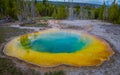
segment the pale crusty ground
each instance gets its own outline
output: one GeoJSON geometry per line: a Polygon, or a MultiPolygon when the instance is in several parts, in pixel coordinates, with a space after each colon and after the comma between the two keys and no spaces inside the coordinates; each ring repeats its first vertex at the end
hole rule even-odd
{"type": "MultiPolygon", "coordinates": [[[[34,69],[35,73],[37,72],[38,74],[39,75],[39,74],[44,75],[45,72],[50,72],[48,71],[54,72],[52,71],[57,71],[61,70],[65,72],[65,75],[120,75],[120,66],[119,68],[120,64],[120,25],[114,25],[110,23],[98,21],[99,20],[71,20],[73,21],[67,20],[62,20],[58,21],[53,22],[55,21],[52,22],[51,20],[48,24],[53,28],[57,28],[68,29],[78,30],[81,31],[81,30],[89,32],[89,33],[97,36],[105,40],[110,44],[112,48],[115,52],[115,53],[110,59],[110,60],[105,62],[99,66],[95,67],[74,67],[66,66],[64,65],[51,68],[46,68],[40,67],[23,62],[14,58],[9,57],[2,55],[3,56],[8,58],[12,60],[16,65],[16,67],[20,68],[20,69],[30,73],[31,73],[29,69],[34,69]]],[[[35,31],[36,29],[34,29],[35,27],[32,29],[29,27],[30,28],[24,27],[23,30],[20,26],[20,29],[18,25],[18,27],[2,26],[3,28],[0,29],[6,29],[10,27],[12,29],[8,31],[9,33],[5,33],[4,36],[6,39],[7,40],[16,36],[31,32],[35,31]],[[16,29],[15,32],[12,30],[16,29]],[[11,31],[13,31],[13,32],[9,32],[11,31]]],[[[38,32],[39,28],[37,28],[37,30],[38,32]]],[[[31,75],[36,74],[32,73],[34,74],[29,74],[31,75]]]]}
{"type": "Polygon", "coordinates": [[[101,65],[97,67],[82,67],[76,70],[69,70],[65,71],[67,72],[67,75],[120,75],[120,25],[114,25],[110,23],[107,23],[96,20],[79,20],[69,21],[65,20],[67,21],[63,20],[65,21],[60,21],[61,27],[62,25],[64,29],[64,25],[67,28],[69,28],[69,26],[73,26],[70,28],[80,30],[84,30],[84,29],[90,33],[99,37],[105,40],[110,44],[112,48],[115,52],[115,53],[110,59],[110,60],[105,62],[101,65]],[[76,26],[77,26],[77,28],[73,27],[76,26]]]}

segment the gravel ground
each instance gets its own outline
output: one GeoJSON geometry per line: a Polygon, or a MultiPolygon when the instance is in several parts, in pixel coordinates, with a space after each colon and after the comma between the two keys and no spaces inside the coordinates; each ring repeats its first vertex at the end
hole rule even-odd
{"type": "MultiPolygon", "coordinates": [[[[97,36],[105,40],[110,44],[112,48],[115,52],[115,53],[110,59],[110,60],[105,62],[99,66],[95,67],[72,67],[63,65],[61,66],[50,68],[44,68],[29,64],[21,61],[14,58],[9,57],[11,58],[8,59],[14,59],[16,60],[11,61],[15,63],[16,67],[20,68],[25,71],[26,71],[26,75],[44,75],[44,73],[48,72],[61,71],[61,70],[65,72],[65,75],[120,75],[120,66],[119,68],[120,64],[120,25],[114,25],[110,23],[103,22],[96,20],[72,20],[74,21],[66,20],[62,20],[58,22],[57,26],[54,27],[56,27],[64,29],[68,29],[81,30],[89,32],[89,33],[97,36]],[[33,71],[33,72],[31,71],[32,69],[33,71]],[[35,74],[36,73],[38,74],[35,74]]],[[[13,27],[4,26],[0,26],[0,35],[4,35],[2,36],[6,39],[4,40],[8,40],[16,36],[23,35],[21,34],[29,33],[34,31],[34,29],[25,28],[21,29],[13,27]]],[[[23,75],[25,75],[24,73],[23,75]]]]}

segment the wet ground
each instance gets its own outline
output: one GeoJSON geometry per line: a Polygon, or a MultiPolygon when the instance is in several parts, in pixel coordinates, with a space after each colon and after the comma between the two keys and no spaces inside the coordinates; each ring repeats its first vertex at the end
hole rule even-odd
{"type": "MultiPolygon", "coordinates": [[[[110,59],[110,60],[105,62],[99,66],[95,67],[76,67],[64,66],[64,65],[52,68],[44,68],[29,64],[26,63],[21,61],[14,58],[13,58],[6,56],[2,53],[3,45],[2,46],[3,42],[5,44],[11,39],[15,37],[23,34],[28,33],[35,31],[36,31],[35,28],[37,26],[33,27],[32,25],[33,29],[26,28],[25,26],[22,28],[18,26],[19,27],[12,27],[10,26],[14,24],[8,25],[4,25],[0,26],[0,39],[3,41],[0,41],[1,47],[2,45],[1,49],[0,58],[3,59],[10,59],[10,62],[13,62],[8,64],[15,64],[14,66],[18,68],[20,69],[18,70],[24,71],[23,75],[44,75],[44,73],[51,71],[51,72],[58,71],[62,71],[65,73],[63,74],[57,74],[60,75],[120,75],[120,57],[120,25],[114,25],[110,23],[98,21],[99,20],[72,20],[74,21],[66,20],[60,20],[62,21],[58,21],[53,22],[51,20],[48,24],[49,27],[42,27],[38,26],[37,29],[37,31],[40,30],[48,29],[52,27],[53,28],[71,29],[76,30],[82,31],[86,31],[90,33],[91,34],[95,35],[107,41],[111,46],[115,53],[110,59]],[[41,29],[42,28],[44,29],[41,29]]],[[[12,75],[12,71],[11,74],[6,74],[8,75],[12,75]]],[[[1,72],[1,67],[0,69],[0,74],[1,72]]],[[[5,75],[3,72],[2,75],[5,75]]],[[[48,74],[51,75],[53,74],[48,74]]],[[[29,27],[31,27],[30,25],[29,27]]],[[[9,65],[8,66],[9,68],[9,65]]]]}

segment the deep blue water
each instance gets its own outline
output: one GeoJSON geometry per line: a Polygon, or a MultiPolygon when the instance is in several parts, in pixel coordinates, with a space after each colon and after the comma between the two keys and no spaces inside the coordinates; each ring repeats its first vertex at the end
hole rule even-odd
{"type": "Polygon", "coordinates": [[[33,50],[40,52],[56,53],[70,53],[75,52],[83,48],[88,42],[86,39],[86,41],[81,38],[83,37],[80,37],[80,35],[68,33],[66,32],[55,32],[53,33],[49,33],[42,35],[41,35],[33,41],[32,40],[30,48],[33,50]]]}

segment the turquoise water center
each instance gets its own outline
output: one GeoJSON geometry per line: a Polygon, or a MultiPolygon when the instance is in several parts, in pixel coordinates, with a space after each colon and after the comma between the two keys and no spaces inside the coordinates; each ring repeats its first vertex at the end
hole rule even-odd
{"type": "Polygon", "coordinates": [[[29,43],[31,44],[29,44],[31,49],[37,51],[41,52],[56,53],[70,53],[75,52],[82,49],[85,45],[86,46],[87,43],[88,45],[88,40],[89,39],[85,40],[79,35],[65,32],[50,32],[52,33],[48,33],[39,35],[35,38],[34,39],[34,40],[29,43]]]}
{"type": "Polygon", "coordinates": [[[6,46],[4,50],[5,54],[11,56],[15,57],[30,63],[41,66],[46,67],[51,67],[60,65],[64,64],[74,66],[95,66],[100,64],[104,61],[109,59],[110,56],[114,54],[114,53],[111,48],[108,44],[108,43],[103,40],[85,32],[81,31],[72,30],[58,29],[49,29],[47,30],[40,31],[38,32],[34,32],[29,34],[25,34],[17,37],[10,41],[6,46]]]}

